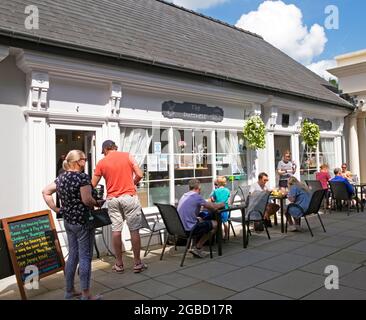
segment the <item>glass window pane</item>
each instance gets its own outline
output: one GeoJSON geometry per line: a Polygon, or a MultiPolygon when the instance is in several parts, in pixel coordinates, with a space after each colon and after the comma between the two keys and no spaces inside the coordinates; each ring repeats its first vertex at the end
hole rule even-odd
{"type": "Polygon", "coordinates": [[[331,172],[334,169],[336,165],[335,160],[335,150],[334,139],[332,138],[321,138],[319,144],[319,158],[320,164],[328,164],[331,172]]]}
{"type": "Polygon", "coordinates": [[[149,206],[154,206],[154,203],[158,203],[169,204],[170,198],[170,196],[169,181],[162,181],[160,182],[153,182],[149,183],[149,206]]]}
{"type": "Polygon", "coordinates": [[[315,174],[317,171],[317,162],[316,151],[312,150],[310,151],[303,140],[300,137],[300,177],[302,181],[309,180],[314,180],[315,178],[315,174]]]}

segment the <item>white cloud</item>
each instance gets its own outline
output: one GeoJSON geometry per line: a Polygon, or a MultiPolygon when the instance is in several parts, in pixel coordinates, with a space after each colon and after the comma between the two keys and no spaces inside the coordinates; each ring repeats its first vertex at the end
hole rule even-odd
{"type": "Polygon", "coordinates": [[[309,69],[320,76],[327,80],[332,79],[337,79],[335,76],[326,71],[327,70],[337,66],[337,64],[335,60],[324,60],[308,65],[307,68],[309,69]]]}
{"type": "Polygon", "coordinates": [[[264,39],[296,60],[306,65],[311,63],[315,57],[321,54],[324,50],[327,39],[324,28],[317,24],[312,25],[309,31],[308,26],[304,25],[302,12],[299,8],[292,4],[287,5],[282,1],[264,1],[257,10],[241,16],[236,25],[238,27],[261,35],[264,39]]]}
{"type": "Polygon", "coordinates": [[[172,2],[177,5],[182,6],[186,8],[194,10],[199,9],[205,9],[219,5],[229,1],[231,0],[173,0],[170,2],[172,2]]]}

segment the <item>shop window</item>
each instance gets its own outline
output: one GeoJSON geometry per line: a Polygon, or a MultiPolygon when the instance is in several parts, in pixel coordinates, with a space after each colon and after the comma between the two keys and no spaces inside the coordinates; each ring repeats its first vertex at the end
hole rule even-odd
{"type": "Polygon", "coordinates": [[[330,173],[331,175],[336,165],[335,162],[335,153],[334,138],[321,138],[319,142],[317,150],[309,150],[300,137],[300,173],[302,181],[309,180],[315,180],[315,174],[319,169],[320,165],[324,164],[328,164],[330,173]]]}
{"type": "Polygon", "coordinates": [[[236,189],[239,185],[246,185],[248,181],[248,158],[247,149],[244,137],[242,133],[235,130],[221,130],[216,132],[216,148],[217,152],[216,157],[216,164],[217,176],[226,176],[228,181],[227,187],[232,190],[236,189]]]}
{"type": "Polygon", "coordinates": [[[175,185],[175,201],[178,202],[181,196],[188,191],[188,180],[196,178],[200,180],[201,184],[205,181],[209,181],[210,188],[212,188],[212,161],[211,140],[212,130],[186,129],[174,129],[174,147],[175,185]]]}
{"type": "Polygon", "coordinates": [[[169,203],[169,165],[168,142],[168,136],[167,129],[159,129],[151,128],[147,129],[143,128],[124,128],[121,134],[122,150],[120,151],[129,152],[134,156],[140,167],[144,171],[144,176],[138,187],[138,194],[142,207],[146,207],[153,206],[153,202],[169,203]]]}

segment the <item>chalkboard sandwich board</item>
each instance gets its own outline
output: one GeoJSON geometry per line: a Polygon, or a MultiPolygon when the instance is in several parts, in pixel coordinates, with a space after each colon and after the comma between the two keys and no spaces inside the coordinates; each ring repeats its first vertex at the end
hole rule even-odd
{"type": "Polygon", "coordinates": [[[47,210],[14,217],[8,218],[2,220],[3,227],[14,271],[16,275],[18,284],[22,299],[26,299],[24,284],[29,283],[31,278],[34,281],[60,271],[64,269],[64,261],[60,245],[58,239],[51,211],[47,210]]]}

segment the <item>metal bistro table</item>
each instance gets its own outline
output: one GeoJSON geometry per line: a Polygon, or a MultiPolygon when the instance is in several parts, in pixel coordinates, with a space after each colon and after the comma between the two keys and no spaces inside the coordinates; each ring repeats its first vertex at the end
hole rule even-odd
{"type": "Polygon", "coordinates": [[[229,212],[237,210],[241,211],[242,220],[243,238],[243,248],[247,247],[246,237],[245,218],[245,203],[242,204],[234,205],[233,205],[226,209],[221,209],[217,211],[216,212],[215,216],[218,224],[218,229],[217,231],[216,238],[218,249],[218,255],[222,257],[222,228],[221,213],[224,212],[229,212]]]}
{"type": "MultiPolygon", "coordinates": [[[[363,193],[363,188],[366,187],[366,183],[354,183],[356,184],[351,184],[353,185],[355,190],[356,196],[358,199],[359,190],[360,192],[360,198],[361,212],[364,212],[364,208],[363,193]]],[[[358,208],[358,203],[357,206],[358,208]]]]}
{"type": "MultiPolygon", "coordinates": [[[[279,200],[280,204],[281,223],[281,233],[285,233],[284,215],[284,202],[287,198],[287,195],[280,195],[282,196],[276,195],[277,196],[272,195],[271,194],[270,199],[276,200],[275,201],[279,200]]],[[[277,213],[276,214],[277,216],[277,213]]]]}

